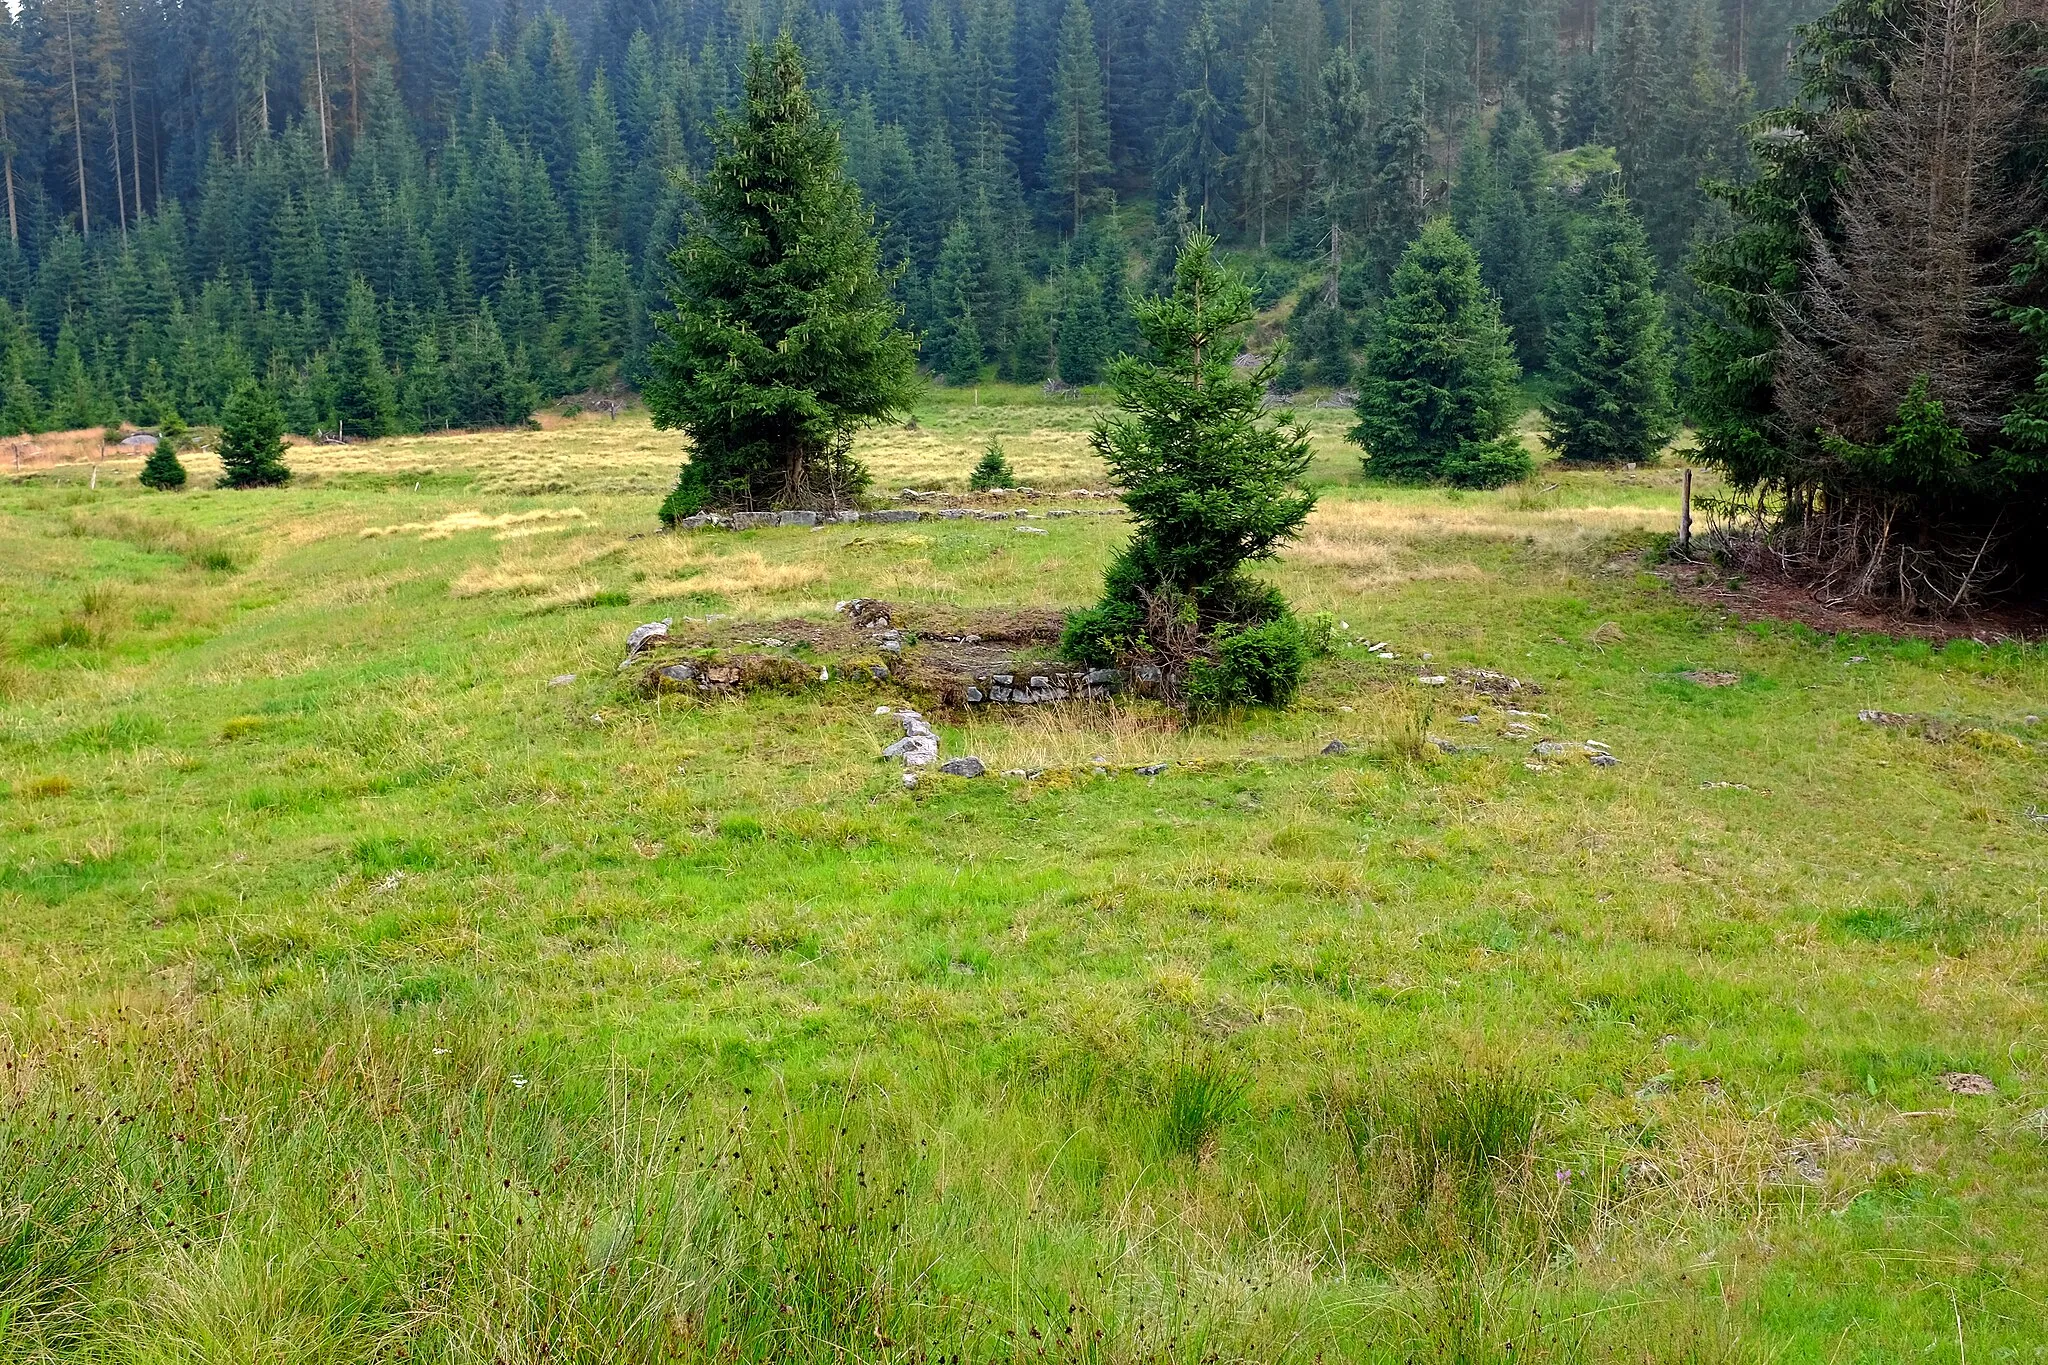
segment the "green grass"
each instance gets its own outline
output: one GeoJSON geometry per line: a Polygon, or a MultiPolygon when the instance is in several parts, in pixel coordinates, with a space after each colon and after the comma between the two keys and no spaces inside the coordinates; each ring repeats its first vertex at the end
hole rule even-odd
{"type": "MultiPolygon", "coordinates": [[[[971,607],[1085,603],[1124,530],[1118,519],[910,525],[652,536],[673,442],[636,420],[294,453],[301,477],[283,490],[146,495],[117,466],[0,484],[0,1253],[0,1359],[145,1361],[1199,1360],[2038,1361],[2048,1298],[2048,1083],[2041,1055],[2048,962],[2044,660],[2037,648],[1839,638],[1734,621],[1676,600],[1634,555],[1673,522],[1675,472],[1556,473],[1489,495],[1360,487],[1334,410],[1311,410],[1326,503],[1274,579],[1401,658],[1340,647],[1293,710],[1181,728],[1139,704],[1091,713],[937,717],[946,749],[1046,776],[901,785],[877,755],[892,692],[843,682],[736,702],[647,701],[613,671],[628,628],[657,615],[817,616],[860,594],[971,607]],[[1515,674],[1538,735],[1515,738],[1472,692],[1413,680],[1469,667],[1515,674]],[[1531,760],[1535,736],[1606,742],[1621,765],[1531,760]],[[1986,1074],[1994,1096],[1950,1094],[1942,1075],[1986,1074]],[[1919,728],[1859,723],[1865,707],[1929,717],[1919,728]]],[[[992,432],[1042,487],[1101,486],[1085,444],[1088,403],[996,390],[931,394],[917,430],[870,438],[880,488],[960,483],[992,432]]]]}

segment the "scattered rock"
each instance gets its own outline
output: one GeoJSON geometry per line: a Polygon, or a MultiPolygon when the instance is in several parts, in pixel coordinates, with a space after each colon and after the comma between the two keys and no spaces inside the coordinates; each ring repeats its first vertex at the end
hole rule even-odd
{"type": "Polygon", "coordinates": [[[1167,762],[1137,767],[1135,771],[1138,775],[1155,776],[1164,772],[1170,766],[1167,762]]]}
{"type": "Polygon", "coordinates": [[[626,661],[630,661],[647,648],[667,641],[673,618],[665,618],[661,621],[647,623],[635,628],[629,635],[626,646],[626,661]]]}
{"type": "Polygon", "coordinates": [[[1595,752],[1590,755],[1589,760],[1594,767],[1609,767],[1618,766],[1622,761],[1610,753],[1600,752],[1595,752]]]}
{"type": "Polygon", "coordinates": [[[1527,690],[1533,692],[1541,691],[1536,686],[1525,684],[1518,679],[1497,671],[1484,669],[1460,670],[1454,676],[1474,691],[1497,696],[1505,696],[1527,690]]]}
{"type": "Polygon", "coordinates": [[[947,775],[965,778],[978,778],[984,776],[987,770],[982,760],[974,756],[965,756],[942,763],[937,771],[947,775]]]}
{"type": "Polygon", "coordinates": [[[1532,752],[1540,757],[1549,757],[1561,755],[1569,752],[1571,746],[1563,742],[1555,741],[1540,741],[1532,747],[1532,752]]]}
{"type": "Polygon", "coordinates": [[[1886,726],[1900,726],[1910,724],[1914,718],[1909,715],[1894,713],[1876,709],[1864,709],[1857,712],[1859,721],[1886,726]]]}
{"type": "Polygon", "coordinates": [[[1050,533],[1045,529],[1031,526],[1020,526],[1015,528],[1018,532],[1031,534],[1046,535],[1050,533]]]}
{"type": "Polygon", "coordinates": [[[551,678],[548,682],[548,687],[559,687],[569,685],[576,680],[577,675],[573,673],[565,673],[551,678]]]}
{"type": "Polygon", "coordinates": [[[1460,723],[1475,725],[1481,723],[1481,716],[1475,713],[1463,716],[1457,718],[1460,723]]]}
{"type": "Polygon", "coordinates": [[[1751,787],[1746,784],[1718,780],[1703,782],[1699,785],[1701,790],[1711,790],[1722,789],[1746,791],[1753,791],[1751,787]]]}
{"type": "Polygon", "coordinates": [[[1977,1073],[1949,1072],[1941,1074],[1940,1081],[1944,1088],[1951,1093],[1969,1096],[1989,1096],[1996,1093],[1996,1086],[1989,1078],[1977,1073]]]}
{"type": "Polygon", "coordinates": [[[1333,740],[1320,751],[1324,756],[1341,756],[1348,755],[1351,751],[1351,746],[1341,740],[1333,740]]]}
{"type": "Polygon", "coordinates": [[[904,737],[884,748],[883,758],[899,758],[911,769],[929,766],[938,761],[939,745],[937,736],[919,713],[906,709],[895,713],[903,728],[904,737]]]}
{"type": "Polygon", "coordinates": [[[1714,688],[1734,685],[1740,682],[1740,675],[1735,673],[1704,670],[1680,672],[1679,677],[1704,688],[1714,688]]]}
{"type": "Polygon", "coordinates": [[[1448,677],[1439,675],[1419,676],[1417,682],[1422,685],[1429,686],[1445,686],[1449,681],[1448,677]]]}
{"type": "Polygon", "coordinates": [[[904,788],[913,789],[919,784],[919,774],[915,771],[907,770],[901,774],[901,781],[904,788]]]}

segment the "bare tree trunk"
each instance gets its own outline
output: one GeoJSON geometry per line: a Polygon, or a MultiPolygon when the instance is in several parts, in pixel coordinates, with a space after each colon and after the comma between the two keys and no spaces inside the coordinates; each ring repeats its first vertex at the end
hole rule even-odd
{"type": "Polygon", "coordinates": [[[4,164],[5,187],[11,243],[18,248],[20,242],[19,225],[13,171],[13,152],[7,130],[5,106],[0,106],[0,144],[8,148],[0,159],[4,164]]]}
{"type": "Polygon", "coordinates": [[[137,134],[136,99],[132,60],[125,65],[129,102],[130,161],[133,184],[133,197],[136,218],[139,224],[143,213],[143,189],[140,164],[139,140],[137,134]]]}
{"type": "Polygon", "coordinates": [[[117,214],[120,232],[125,243],[128,228],[124,175],[119,138],[118,106],[110,113],[108,129],[114,169],[114,184],[117,196],[117,214]]]}
{"type": "Polygon", "coordinates": [[[79,99],[72,11],[68,7],[64,14],[65,22],[66,50],[70,103],[74,127],[75,162],[81,215],[81,235],[87,238],[91,235],[85,164],[83,150],[82,121],[79,99]]]}
{"type": "Polygon", "coordinates": [[[312,20],[313,28],[316,84],[316,96],[323,171],[331,171],[331,164],[327,101],[320,34],[319,11],[315,8],[312,20]]]}

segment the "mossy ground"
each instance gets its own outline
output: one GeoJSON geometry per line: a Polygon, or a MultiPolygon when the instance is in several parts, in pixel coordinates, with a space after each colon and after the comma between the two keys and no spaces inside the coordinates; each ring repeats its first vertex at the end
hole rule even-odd
{"type": "MultiPolygon", "coordinates": [[[[854,595],[977,606],[1083,604],[1124,530],[1117,519],[878,526],[659,537],[652,517],[677,449],[636,418],[294,453],[301,480],[282,490],[216,492],[203,457],[185,494],[147,495],[126,466],[44,472],[0,488],[0,1357],[37,1360],[1257,1359],[2042,1360],[2048,1336],[2048,1076],[2042,1062],[2048,851],[2048,670],[2038,649],[1842,638],[1735,622],[1677,601],[1637,554],[1675,520],[1676,472],[1556,473],[1489,495],[1362,487],[1340,440],[1345,413],[1316,410],[1322,508],[1272,575],[1305,611],[1329,609],[1400,659],[1340,649],[1294,709],[1181,729],[1144,707],[948,718],[944,748],[1047,777],[898,785],[870,686],[704,704],[643,698],[613,672],[628,628],[655,615],[824,613],[854,595]],[[1609,744],[1620,766],[1532,758],[1483,699],[1413,681],[1421,668],[1514,673],[1539,735],[1609,744]],[[1858,722],[1864,708],[1934,717],[1931,729],[1858,722]],[[1951,1094],[1950,1072],[1988,1075],[1993,1096],[1951,1094]]],[[[991,434],[1037,487],[1099,486],[1086,404],[936,392],[910,430],[867,440],[879,487],[960,485],[991,434]]]]}

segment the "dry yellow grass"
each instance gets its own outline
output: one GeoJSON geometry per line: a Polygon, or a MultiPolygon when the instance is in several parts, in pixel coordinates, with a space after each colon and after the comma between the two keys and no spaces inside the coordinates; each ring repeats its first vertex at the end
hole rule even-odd
{"type": "Polygon", "coordinates": [[[498,540],[521,538],[551,530],[567,529],[560,524],[585,519],[588,515],[580,508],[540,509],[519,513],[488,514],[471,510],[456,511],[431,522],[407,522],[394,525],[363,528],[360,534],[367,538],[418,533],[421,540],[447,539],[458,533],[481,530],[499,530],[498,540]],[[558,523],[554,525],[538,525],[534,523],[558,523]]]}
{"type": "Polygon", "coordinates": [[[693,593],[714,594],[728,598],[739,608],[822,581],[827,576],[822,568],[813,564],[774,562],[754,551],[722,557],[709,561],[703,572],[670,583],[650,585],[647,596],[654,597],[693,593]]]}

